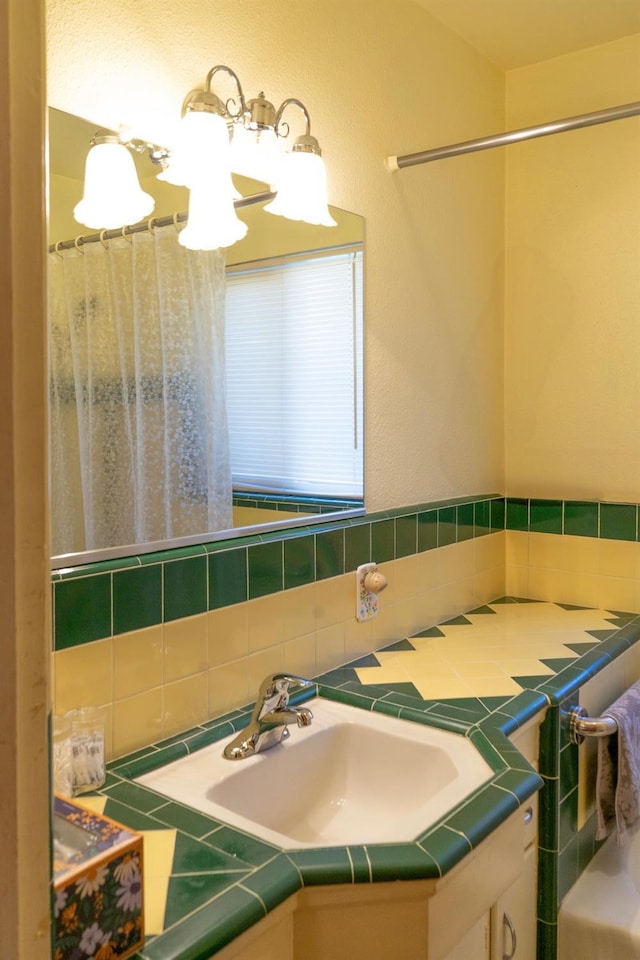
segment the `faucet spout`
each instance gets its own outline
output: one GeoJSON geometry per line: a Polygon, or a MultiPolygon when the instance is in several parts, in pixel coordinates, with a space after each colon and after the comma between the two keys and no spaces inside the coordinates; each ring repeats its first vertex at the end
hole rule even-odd
{"type": "Polygon", "coordinates": [[[235,760],[247,757],[276,745],[290,736],[288,726],[294,723],[301,727],[309,726],[313,718],[312,711],[305,707],[296,707],[289,704],[291,686],[301,690],[314,686],[313,682],[297,676],[279,673],[267,676],[260,687],[259,693],[249,725],[243,730],[226,746],[223,752],[225,758],[235,760]]]}

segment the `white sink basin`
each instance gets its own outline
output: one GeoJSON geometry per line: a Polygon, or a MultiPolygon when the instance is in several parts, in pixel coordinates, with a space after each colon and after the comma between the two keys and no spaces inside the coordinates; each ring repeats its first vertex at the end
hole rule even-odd
{"type": "Polygon", "coordinates": [[[232,736],[136,779],[140,782],[169,797],[255,835],[284,849],[412,841],[492,775],[492,770],[467,739],[457,734],[315,697],[305,704],[313,711],[313,725],[302,729],[291,727],[291,736],[285,743],[242,760],[230,761],[222,757],[222,750],[232,736]]]}

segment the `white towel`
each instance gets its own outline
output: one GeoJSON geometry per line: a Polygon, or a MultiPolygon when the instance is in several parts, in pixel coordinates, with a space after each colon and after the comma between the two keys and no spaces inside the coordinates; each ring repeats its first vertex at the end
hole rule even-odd
{"type": "Polygon", "coordinates": [[[617,721],[618,733],[598,740],[596,795],[597,827],[596,839],[603,839],[617,828],[618,834],[618,843],[622,844],[628,839],[630,833],[640,820],[640,683],[636,683],[608,708],[605,715],[612,717],[617,721]]]}

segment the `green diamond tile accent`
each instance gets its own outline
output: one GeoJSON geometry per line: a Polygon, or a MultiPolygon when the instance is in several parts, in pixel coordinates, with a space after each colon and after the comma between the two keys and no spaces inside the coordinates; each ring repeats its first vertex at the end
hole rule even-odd
{"type": "Polygon", "coordinates": [[[208,606],[207,556],[198,556],[164,564],[164,621],[170,621],[195,615],[206,611],[208,606]]]}
{"type": "Polygon", "coordinates": [[[274,541],[250,547],[248,551],[249,591],[249,599],[257,598],[283,590],[283,552],[282,541],[274,541]]]}
{"type": "Polygon", "coordinates": [[[400,874],[403,878],[412,879],[431,878],[439,876],[439,870],[434,858],[417,844],[380,844],[366,847],[371,866],[372,877],[374,882],[396,880],[400,874]]]}
{"type": "Polygon", "coordinates": [[[633,504],[600,503],[600,538],[635,541],[637,537],[637,506],[633,504]]]}
{"type": "Polygon", "coordinates": [[[334,529],[329,531],[316,534],[316,579],[320,580],[341,575],[345,572],[344,559],[344,529],[334,529]]]}
{"type": "Polygon", "coordinates": [[[315,544],[313,536],[307,535],[284,540],[284,582],[285,590],[308,584],[315,580],[315,554],[314,550],[315,544]]]}
{"type": "Polygon", "coordinates": [[[113,633],[119,634],[148,627],[162,622],[162,566],[158,564],[144,567],[137,567],[113,573],[113,633]]]}
{"type": "Polygon", "coordinates": [[[260,866],[272,859],[277,853],[276,849],[260,841],[255,838],[226,826],[222,826],[214,832],[202,838],[201,842],[214,847],[239,860],[254,866],[260,866]]]}
{"type": "Polygon", "coordinates": [[[217,874],[194,874],[187,876],[172,876],[169,881],[169,885],[165,915],[165,926],[169,927],[218,895],[238,880],[238,873],[230,874],[219,873],[217,874]]]}
{"type": "Polygon", "coordinates": [[[250,871],[250,865],[229,854],[223,852],[205,843],[194,839],[181,833],[177,833],[171,875],[216,872],[250,871]]]}
{"type": "Polygon", "coordinates": [[[248,596],[247,549],[241,549],[227,550],[210,554],[208,558],[209,570],[209,609],[216,609],[246,601],[248,596]]]}
{"type": "Polygon", "coordinates": [[[56,582],[53,587],[54,605],[55,649],[61,650],[99,639],[105,638],[111,635],[111,577],[108,573],[100,575],[56,582]]]}
{"type": "Polygon", "coordinates": [[[274,860],[257,870],[241,882],[242,886],[258,896],[265,905],[268,910],[272,910],[280,903],[298,891],[302,885],[299,872],[285,855],[281,855],[274,860]]]}
{"type": "Polygon", "coordinates": [[[597,538],[599,530],[599,505],[595,503],[582,501],[564,501],[564,535],[590,537],[597,538]]]}
{"type": "Polygon", "coordinates": [[[556,534],[562,534],[563,525],[562,512],[562,501],[558,500],[548,500],[532,499],[530,502],[530,531],[534,532],[556,534]]]}

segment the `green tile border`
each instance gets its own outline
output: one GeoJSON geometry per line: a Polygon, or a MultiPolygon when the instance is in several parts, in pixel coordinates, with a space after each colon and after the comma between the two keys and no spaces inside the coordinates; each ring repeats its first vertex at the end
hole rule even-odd
{"type": "Polygon", "coordinates": [[[343,574],[370,560],[382,563],[505,530],[637,541],[639,505],[536,498],[517,498],[491,494],[414,505],[323,524],[316,522],[294,528],[78,566],[52,571],[54,650],[61,650],[134,629],[190,616],[343,574]],[[151,583],[153,589],[142,605],[131,602],[134,583],[151,583]],[[162,583],[162,603],[159,600],[157,583],[162,583]]]}
{"type": "Polygon", "coordinates": [[[496,531],[496,518],[504,514],[504,498],[494,494],[422,504],[321,524],[316,521],[290,530],[275,531],[61,569],[51,572],[55,651],[122,633],[187,617],[343,574],[370,560],[382,563],[496,531]],[[151,586],[137,594],[136,584],[151,586]],[[143,604],[134,600],[144,594],[143,604]]]}

